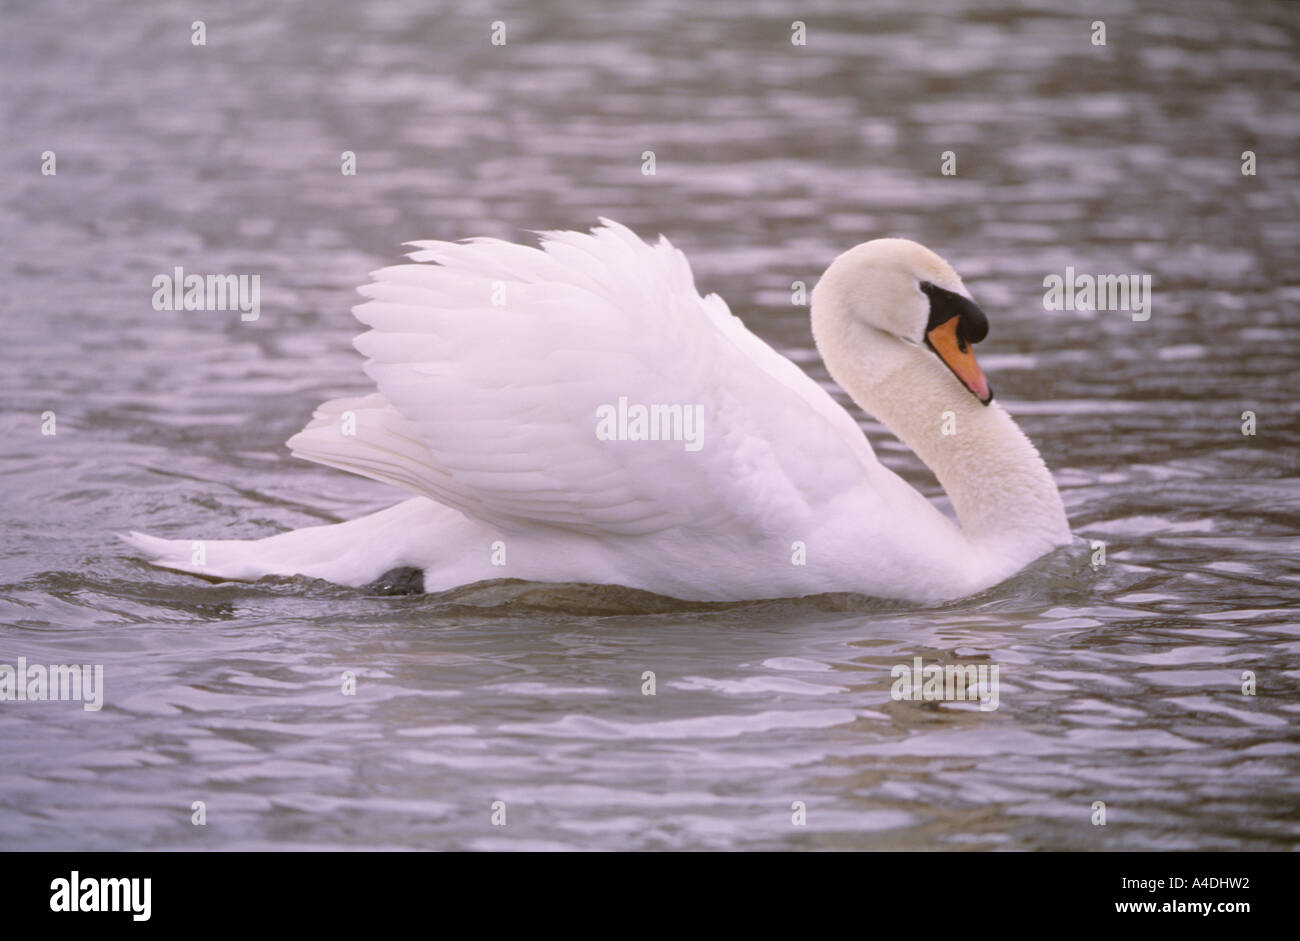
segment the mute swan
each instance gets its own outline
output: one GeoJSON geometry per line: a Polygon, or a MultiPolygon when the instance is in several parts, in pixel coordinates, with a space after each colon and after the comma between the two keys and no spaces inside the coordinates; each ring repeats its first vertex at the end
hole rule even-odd
{"type": "Polygon", "coordinates": [[[415,242],[414,262],[377,270],[353,313],[370,329],[354,340],[377,392],[327,402],[288,444],[295,455],[404,488],[419,496],[363,518],[246,541],[165,540],[136,533],[123,537],[160,566],[228,580],[300,574],[352,586],[434,591],[496,578],[620,585],[693,601],[745,600],[841,592],[927,603],[963,597],[994,585],[1071,538],[1060,494],[1035,448],[993,397],[971,348],[987,333],[987,322],[951,266],[914,241],[878,238],[836,257],[811,294],[812,335],[832,377],[930,466],[951,499],[960,527],[880,462],[852,417],[802,371],[749,331],[717,295],[699,296],[687,259],[663,237],[651,246],[617,223],[604,219],[591,233],[542,232],[540,249],[489,239],[415,242]]]}

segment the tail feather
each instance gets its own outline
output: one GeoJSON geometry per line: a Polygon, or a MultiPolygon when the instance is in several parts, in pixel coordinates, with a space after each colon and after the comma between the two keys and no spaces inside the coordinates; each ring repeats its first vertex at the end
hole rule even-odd
{"type": "Polygon", "coordinates": [[[386,571],[403,566],[424,568],[431,564],[429,538],[459,514],[424,498],[413,498],[381,511],[349,522],[309,527],[254,540],[167,539],[132,531],[118,536],[142,554],[152,565],[221,580],[251,581],[267,576],[307,576],[355,587],[369,584],[386,571]]]}

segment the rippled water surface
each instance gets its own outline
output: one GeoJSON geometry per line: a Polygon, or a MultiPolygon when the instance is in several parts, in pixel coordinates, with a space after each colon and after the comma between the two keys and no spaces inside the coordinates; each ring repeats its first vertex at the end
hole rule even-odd
{"type": "MultiPolygon", "coordinates": [[[[775,2],[501,3],[480,14],[434,4],[303,2],[214,6],[204,48],[189,43],[196,7],[177,3],[6,3],[0,33],[3,490],[0,662],[104,664],[105,708],[90,714],[74,703],[0,703],[0,848],[1294,848],[1300,844],[1300,608],[1297,366],[1300,20],[1292,3],[1045,3],[775,2]],[[882,234],[917,238],[951,259],[993,322],[980,357],[1002,400],[1038,445],[1062,488],[1078,542],[985,595],[933,610],[837,597],[700,608],[651,603],[616,592],[484,586],[445,597],[384,598],[301,579],[218,585],[145,567],[112,536],[129,528],[171,536],[248,537],[359,515],[396,501],[395,491],[290,458],[282,445],[324,398],[365,390],[348,310],[370,270],[398,259],[403,240],[587,227],[601,214],[670,238],[690,255],[702,290],[719,292],[760,335],[826,382],[790,283],[814,279],[843,248],[882,234]],[[260,272],[263,315],[153,311],[150,279],[179,265],[196,272],[260,272]],[[890,668],[917,658],[1000,667],[999,707],[893,701],[890,668]],[[1152,275],[1153,314],[1044,312],[1042,279],[1065,269],[1152,275]],[[488,44],[491,20],[507,23],[507,46],[488,44]],[[808,45],[789,42],[794,15],[807,22],[808,45]],[[1089,43],[1091,20],[1107,22],[1107,46],[1089,43]],[[357,176],[339,174],[341,151],[357,152],[357,176]],[[957,154],[957,176],[938,173],[944,150],[957,154]],[[45,150],[57,152],[57,176],[39,174],[45,150]],[[191,826],[192,802],[206,802],[207,826],[191,826]],[[507,826],[491,825],[492,802],[506,801],[507,826]],[[1257,175],[1241,175],[1242,151],[1257,153],[1257,175]],[[355,698],[339,693],[345,670],[358,676],[355,698]],[[44,411],[57,413],[57,435],[40,435],[44,411]],[[1106,565],[1093,568],[1092,540],[1106,542],[1106,565]],[[657,696],[641,695],[644,671],[655,671],[657,696]],[[657,175],[641,174],[643,151],[655,151],[657,175]],[[1255,412],[1258,434],[1242,435],[1242,412],[1255,412]],[[1106,802],[1107,826],[1092,825],[1094,801],[1106,802]]],[[[882,459],[937,499],[933,478],[879,426],[860,416],[882,459]]]]}

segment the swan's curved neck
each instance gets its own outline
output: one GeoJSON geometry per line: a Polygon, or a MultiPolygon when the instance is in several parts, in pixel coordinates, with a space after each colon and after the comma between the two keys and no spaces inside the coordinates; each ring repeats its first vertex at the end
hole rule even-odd
{"type": "Polygon", "coordinates": [[[845,345],[829,344],[822,351],[833,377],[848,391],[858,405],[886,425],[931,468],[950,499],[965,535],[978,555],[998,555],[1012,572],[1053,548],[1069,542],[1069,528],[1060,495],[1048,469],[1032,443],[996,401],[985,406],[957,382],[933,353],[924,348],[907,345],[891,337],[887,342],[896,345],[873,363],[877,367],[869,373],[864,362],[849,355],[845,345]]]}

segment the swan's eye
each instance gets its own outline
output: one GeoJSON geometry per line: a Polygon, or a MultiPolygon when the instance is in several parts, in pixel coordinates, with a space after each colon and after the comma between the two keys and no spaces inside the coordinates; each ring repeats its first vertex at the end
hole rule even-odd
{"type": "Polygon", "coordinates": [[[963,353],[969,344],[979,343],[987,336],[989,327],[987,317],[980,308],[964,296],[937,286],[927,281],[921,281],[919,287],[930,300],[930,314],[926,328],[926,334],[955,317],[959,318],[957,327],[958,341],[963,353]]]}

